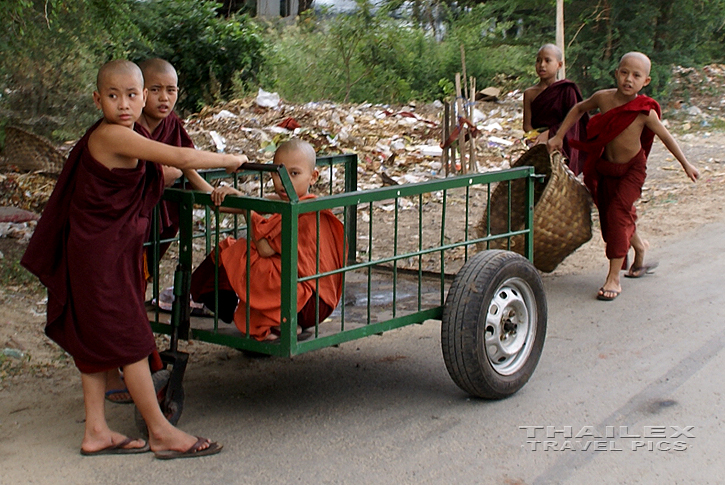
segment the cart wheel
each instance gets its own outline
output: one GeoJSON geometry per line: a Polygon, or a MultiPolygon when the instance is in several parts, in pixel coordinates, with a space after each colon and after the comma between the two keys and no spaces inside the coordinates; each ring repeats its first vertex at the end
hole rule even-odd
{"type": "MultiPolygon", "coordinates": [[[[171,373],[165,369],[152,374],[153,385],[162,411],[171,424],[176,425],[179,420],[183,410],[184,396],[183,387],[172,399],[167,405],[166,401],[166,394],[171,373]]],[[[141,433],[144,438],[148,438],[148,430],[145,422],[139,410],[135,406],[134,413],[134,417],[137,428],[141,433]]]]}
{"type": "Polygon", "coordinates": [[[466,262],[454,280],[448,293],[442,319],[442,346],[444,361],[451,377],[459,387],[473,396],[491,399],[500,399],[512,395],[525,385],[533,373],[540,357],[545,339],[547,319],[547,307],[541,278],[535,268],[528,260],[513,252],[494,250],[479,252],[466,262]]]}

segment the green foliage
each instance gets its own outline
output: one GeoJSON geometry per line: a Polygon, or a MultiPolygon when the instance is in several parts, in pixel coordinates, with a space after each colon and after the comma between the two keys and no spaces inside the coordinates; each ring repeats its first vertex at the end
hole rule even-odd
{"type": "Polygon", "coordinates": [[[725,0],[683,0],[679,2],[609,0],[601,3],[577,2],[567,3],[567,34],[571,47],[567,52],[567,63],[585,93],[614,85],[613,72],[621,56],[630,51],[641,51],[650,57],[653,63],[651,75],[652,81],[645,91],[656,96],[666,96],[669,92],[669,81],[672,64],[693,65],[711,62],[724,59],[721,44],[717,41],[722,39],[722,20],[725,16],[725,0]]]}
{"type": "Polygon", "coordinates": [[[109,59],[124,54],[122,38],[136,37],[137,33],[130,19],[130,1],[97,1],[57,0],[37,1],[23,0],[3,3],[0,7],[0,44],[3,54],[0,58],[0,108],[6,122],[28,126],[36,132],[65,139],[76,134],[98,116],[91,99],[97,66],[109,59]]]}
{"type": "Polygon", "coordinates": [[[211,104],[224,99],[229,99],[237,89],[248,90],[256,85],[258,72],[264,61],[264,51],[266,47],[255,25],[246,15],[227,19],[218,18],[216,10],[218,6],[215,2],[201,2],[194,0],[155,0],[139,3],[137,7],[137,22],[142,38],[132,44],[131,60],[139,61],[152,57],[161,57],[172,63],[178,71],[181,89],[179,103],[180,108],[192,111],[198,110],[205,104],[211,104]]]}
{"type": "MultiPolygon", "coordinates": [[[[382,5],[360,0],[356,11],[339,15],[305,11],[292,26],[281,22],[263,24],[246,16],[220,18],[216,2],[189,0],[15,0],[0,2],[0,128],[11,122],[59,140],[77,137],[98,115],[91,98],[98,67],[108,60],[125,57],[137,61],[157,55],[171,61],[179,71],[181,91],[179,105],[185,112],[255,91],[258,86],[276,91],[290,101],[321,100],[394,103],[414,99],[425,101],[450,95],[455,74],[463,71],[461,58],[464,51],[466,74],[476,78],[479,89],[492,84],[505,89],[524,88],[536,82],[533,66],[536,49],[555,38],[556,0],[389,0],[382,5]]],[[[645,91],[658,97],[667,95],[672,64],[691,66],[723,61],[725,0],[684,0],[677,2],[614,0],[587,2],[565,0],[567,77],[577,82],[585,95],[613,84],[612,73],[621,55],[630,50],[642,51],[653,59],[652,83],[645,91]]]]}
{"type": "Polygon", "coordinates": [[[3,125],[9,123],[22,125],[37,133],[60,140],[75,138],[100,115],[91,98],[98,68],[107,61],[118,58],[130,58],[135,61],[152,56],[164,57],[177,66],[183,89],[179,106],[192,110],[199,109],[203,104],[231,98],[236,89],[248,90],[256,86],[256,76],[263,61],[264,44],[254,24],[246,17],[223,19],[217,17],[215,3],[190,0],[16,0],[0,3],[0,44],[3,54],[0,59],[0,113],[3,125]]]}
{"type": "Polygon", "coordinates": [[[268,33],[276,39],[275,46],[269,54],[269,61],[261,79],[266,89],[276,89],[287,99],[294,101],[328,99],[338,101],[395,103],[416,99],[426,101],[450,95],[454,91],[453,82],[456,73],[463,72],[461,47],[465,53],[466,74],[477,78],[479,87],[484,87],[504,72],[508,73],[506,79],[518,80],[532,71],[533,55],[529,46],[503,43],[504,33],[509,24],[496,22],[487,17],[489,11],[482,6],[467,9],[466,15],[458,15],[440,6],[445,16],[450,19],[447,36],[441,41],[436,40],[435,33],[412,17],[392,18],[389,12],[395,5],[374,12],[369,3],[360,1],[356,12],[318,21],[316,29],[303,28],[298,25],[268,33]]]}

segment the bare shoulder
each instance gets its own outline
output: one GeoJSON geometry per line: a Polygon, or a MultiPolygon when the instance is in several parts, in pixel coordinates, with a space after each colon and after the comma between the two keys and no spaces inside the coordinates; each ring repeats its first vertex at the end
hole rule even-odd
{"type": "Polygon", "coordinates": [[[596,107],[603,113],[617,106],[615,96],[617,92],[616,87],[611,89],[605,89],[597,91],[589,98],[594,103],[596,103],[596,107]]]}
{"type": "Polygon", "coordinates": [[[103,140],[104,143],[113,142],[124,142],[135,139],[139,137],[143,138],[131,129],[121,125],[113,124],[104,122],[99,125],[91,135],[91,138],[95,138],[97,140],[103,140]]]}
{"type": "Polygon", "coordinates": [[[134,132],[131,128],[120,125],[107,123],[101,123],[91,134],[88,141],[88,145],[91,155],[99,162],[109,168],[124,167],[135,168],[139,156],[134,153],[139,145],[139,143],[143,143],[146,139],[142,136],[134,132]]]}

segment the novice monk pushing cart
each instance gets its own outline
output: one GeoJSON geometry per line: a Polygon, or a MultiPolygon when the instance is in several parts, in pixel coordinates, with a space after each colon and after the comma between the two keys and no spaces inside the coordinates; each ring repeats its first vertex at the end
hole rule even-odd
{"type": "Polygon", "coordinates": [[[164,190],[162,164],[184,169],[221,167],[232,173],[248,160],[245,155],[227,155],[171,146],[153,141],[132,131],[147,99],[141,69],[130,61],[118,60],[106,64],[99,70],[94,102],[103,111],[103,118],[87,131],[71,152],[21,262],[48,288],[48,299],[46,334],[72,356],[81,376],[85,409],[85,430],[80,451],[85,456],[138,453],[152,451],[160,459],[203,456],[220,452],[222,445],[207,439],[194,436],[179,430],[166,419],[159,406],[147,359],[156,347],[144,305],[144,281],[141,262],[144,242],[149,234],[151,215],[164,190]],[[125,383],[148,428],[148,441],[129,438],[110,429],[105,417],[104,396],[108,371],[123,367],[125,383]]]}
{"type": "Polygon", "coordinates": [[[620,269],[626,269],[626,258],[630,245],[634,248],[635,254],[634,260],[625,276],[635,278],[643,276],[657,265],[645,261],[645,253],[649,245],[636,232],[636,211],[633,203],[639,198],[646,176],[646,161],[656,134],[679,161],[688,177],[694,182],[699,178],[699,172],[687,159],[673,137],[660,121],[661,108],[656,101],[644,95],[638,95],[639,91],[650,82],[651,62],[647,56],[639,52],[629,52],[622,57],[615,73],[618,87],[598,91],[572,108],[554,137],[548,139],[549,150],[562,150],[562,137],[581,116],[591,110],[599,109],[600,113],[591,118],[587,126],[587,142],[572,141],[572,145],[588,153],[584,166],[584,183],[588,188],[599,211],[602,235],[606,245],[606,255],[609,260],[609,269],[605,283],[598,291],[597,298],[606,301],[614,300],[622,291],[619,275],[620,269]]]}

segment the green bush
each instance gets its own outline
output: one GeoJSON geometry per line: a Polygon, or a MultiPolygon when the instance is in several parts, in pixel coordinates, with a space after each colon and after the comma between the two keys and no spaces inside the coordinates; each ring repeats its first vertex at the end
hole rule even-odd
{"type": "Polygon", "coordinates": [[[132,43],[130,58],[136,62],[152,57],[161,57],[172,63],[178,71],[180,90],[179,106],[188,111],[195,111],[207,104],[230,99],[239,88],[250,90],[256,86],[258,73],[265,60],[264,53],[266,46],[256,25],[246,15],[227,19],[219,18],[216,11],[218,6],[215,2],[199,2],[195,0],[155,0],[146,2],[139,2],[137,8],[137,25],[142,35],[141,39],[132,43]]]}
{"type": "MultiPolygon", "coordinates": [[[[502,44],[490,35],[498,31],[484,18],[485,10],[476,7],[458,19],[452,18],[447,36],[441,41],[436,40],[431,30],[410,18],[393,18],[385,8],[373,13],[369,3],[363,1],[356,12],[316,20],[314,29],[309,29],[309,16],[300,23],[285,29],[268,30],[266,36],[276,39],[261,77],[264,89],[275,89],[286,99],[293,101],[325,100],[359,102],[405,103],[413,99],[428,101],[450,95],[450,85],[462,68],[461,45],[465,50],[466,74],[477,78],[479,88],[504,79],[512,86],[530,82],[535,51],[528,46],[502,44]]],[[[499,31],[506,27],[499,23],[499,31]]]]}
{"type": "Polygon", "coordinates": [[[0,111],[5,122],[24,126],[40,134],[59,140],[75,137],[98,116],[91,97],[98,66],[107,60],[124,55],[123,39],[138,35],[130,18],[130,2],[122,0],[115,2],[56,0],[47,2],[21,1],[0,3],[0,47],[3,54],[0,58],[0,111]]]}

